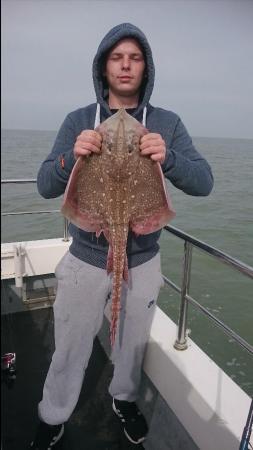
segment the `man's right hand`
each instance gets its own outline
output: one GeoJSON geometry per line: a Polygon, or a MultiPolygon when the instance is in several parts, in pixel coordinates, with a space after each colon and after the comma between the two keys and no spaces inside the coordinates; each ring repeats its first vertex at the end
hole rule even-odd
{"type": "Polygon", "coordinates": [[[101,149],[102,139],[101,135],[97,132],[93,130],[85,130],[81,132],[81,133],[77,138],[74,147],[74,156],[76,160],[80,156],[90,155],[92,152],[96,153],[100,153],[101,149]]]}

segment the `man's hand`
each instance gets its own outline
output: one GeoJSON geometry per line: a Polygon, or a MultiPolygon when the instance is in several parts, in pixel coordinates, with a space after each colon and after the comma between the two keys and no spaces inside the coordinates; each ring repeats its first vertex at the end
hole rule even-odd
{"type": "Polygon", "coordinates": [[[97,132],[93,130],[85,130],[81,132],[81,133],[77,138],[74,147],[74,156],[76,160],[79,156],[81,156],[90,155],[92,152],[97,153],[99,153],[101,149],[102,139],[101,135],[97,132]]]}
{"type": "Polygon", "coordinates": [[[148,133],[141,138],[140,143],[140,147],[141,155],[151,156],[150,157],[151,159],[162,164],[165,161],[166,149],[165,141],[162,138],[160,134],[154,133],[148,133]]]}

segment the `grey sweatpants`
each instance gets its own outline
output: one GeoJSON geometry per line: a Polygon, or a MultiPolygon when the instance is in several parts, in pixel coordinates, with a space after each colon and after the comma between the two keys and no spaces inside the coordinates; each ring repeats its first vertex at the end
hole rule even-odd
{"type": "MultiPolygon", "coordinates": [[[[112,283],[112,277],[107,275],[106,270],[94,267],[84,262],[67,252],[58,265],[55,272],[58,283],[56,299],[54,305],[55,349],[44,386],[42,400],[39,404],[39,417],[48,424],[54,425],[66,422],[72,413],[77,403],[81,389],[85,371],[92,351],[93,341],[102,324],[105,307],[109,306],[112,283]]],[[[148,338],[156,303],[160,288],[163,283],[160,266],[160,255],[158,254],[148,262],[129,270],[129,278],[128,285],[123,282],[120,317],[115,342],[112,353],[112,359],[114,366],[114,374],[108,390],[112,396],[120,400],[135,401],[137,397],[141,374],[141,369],[145,348],[148,338]]]]}

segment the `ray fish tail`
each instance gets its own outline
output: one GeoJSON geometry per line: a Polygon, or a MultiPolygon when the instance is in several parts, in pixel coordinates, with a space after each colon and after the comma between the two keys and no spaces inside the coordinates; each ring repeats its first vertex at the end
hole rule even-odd
{"type": "Polygon", "coordinates": [[[126,251],[127,238],[128,232],[128,228],[123,225],[118,225],[113,228],[111,235],[112,259],[113,270],[112,291],[111,316],[110,333],[110,337],[111,345],[114,345],[118,323],[121,306],[121,300],[122,284],[123,278],[127,283],[128,279],[128,273],[126,251]]]}

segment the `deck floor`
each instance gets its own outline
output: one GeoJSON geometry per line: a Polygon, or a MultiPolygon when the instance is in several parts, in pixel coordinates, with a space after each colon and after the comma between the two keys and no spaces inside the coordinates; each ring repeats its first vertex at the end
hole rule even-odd
{"type": "MultiPolygon", "coordinates": [[[[2,450],[29,450],[29,442],[33,439],[38,421],[37,414],[37,405],[41,398],[43,386],[53,351],[53,315],[52,308],[47,308],[1,316],[2,355],[7,352],[16,352],[16,361],[17,375],[12,387],[8,388],[6,383],[2,380],[1,387],[2,394],[1,399],[2,450]]],[[[94,343],[93,352],[86,373],[79,401],[70,419],[66,425],[63,439],[55,446],[55,450],[142,450],[144,446],[131,444],[125,437],[120,424],[111,407],[111,398],[108,392],[108,387],[113,371],[113,367],[97,339],[94,343]]]]}

